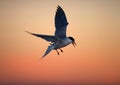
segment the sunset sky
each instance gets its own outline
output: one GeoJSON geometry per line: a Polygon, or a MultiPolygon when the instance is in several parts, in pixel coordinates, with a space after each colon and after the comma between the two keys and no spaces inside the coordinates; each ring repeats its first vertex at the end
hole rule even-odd
{"type": "Polygon", "coordinates": [[[0,0],[0,84],[3,83],[37,83],[41,84],[44,83],[48,84],[53,83],[58,83],[65,84],[67,83],[92,84],[100,83],[105,84],[111,84],[120,83],[120,0],[0,0]],[[49,43],[44,40],[30,35],[24,32],[25,30],[36,33],[53,35],[55,30],[54,23],[54,18],[57,6],[60,5],[64,10],[66,14],[69,23],[67,31],[67,36],[73,36],[75,39],[78,47],[74,48],[71,44],[63,49],[65,51],[59,55],[54,50],[47,55],[44,59],[40,60],[46,50],[49,43]]]}

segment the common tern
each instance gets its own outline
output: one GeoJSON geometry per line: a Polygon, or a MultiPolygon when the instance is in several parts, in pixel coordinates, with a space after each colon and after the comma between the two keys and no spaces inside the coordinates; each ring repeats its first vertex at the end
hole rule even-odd
{"type": "Polygon", "coordinates": [[[37,34],[26,31],[28,33],[41,38],[49,42],[50,42],[50,47],[49,45],[45,53],[42,57],[43,58],[44,57],[53,50],[57,50],[56,51],[59,56],[58,48],[62,53],[63,51],[61,48],[66,46],[70,44],[73,44],[74,47],[77,45],[74,38],[72,37],[66,37],[66,31],[68,23],[67,20],[66,16],[63,9],[58,5],[57,10],[55,16],[55,30],[56,28],[55,33],[54,35],[49,35],[37,34]]]}

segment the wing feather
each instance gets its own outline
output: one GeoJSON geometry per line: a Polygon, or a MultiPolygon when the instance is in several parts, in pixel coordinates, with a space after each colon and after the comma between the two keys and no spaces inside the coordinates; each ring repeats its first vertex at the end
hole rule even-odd
{"type": "Polygon", "coordinates": [[[62,40],[56,37],[57,36],[47,35],[37,34],[26,31],[28,33],[33,35],[37,37],[39,37],[49,42],[51,42],[55,43],[60,41],[62,40]]]}
{"type": "Polygon", "coordinates": [[[68,23],[67,20],[66,16],[63,10],[59,5],[57,8],[57,10],[55,16],[55,25],[56,31],[55,32],[55,36],[57,36],[61,38],[64,37],[66,37],[66,31],[68,23]]]}

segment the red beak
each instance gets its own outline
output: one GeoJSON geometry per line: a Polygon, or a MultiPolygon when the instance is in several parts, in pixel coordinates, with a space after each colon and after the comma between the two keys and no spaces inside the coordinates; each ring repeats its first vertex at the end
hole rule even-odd
{"type": "Polygon", "coordinates": [[[72,42],[72,43],[74,47],[77,46],[76,42],[72,42]]]}

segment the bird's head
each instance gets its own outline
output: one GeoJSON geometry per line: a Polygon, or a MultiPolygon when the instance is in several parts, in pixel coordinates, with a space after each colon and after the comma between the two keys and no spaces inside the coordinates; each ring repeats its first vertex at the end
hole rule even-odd
{"type": "Polygon", "coordinates": [[[72,37],[68,37],[72,42],[72,43],[74,47],[77,46],[77,45],[74,38],[72,37]]]}

